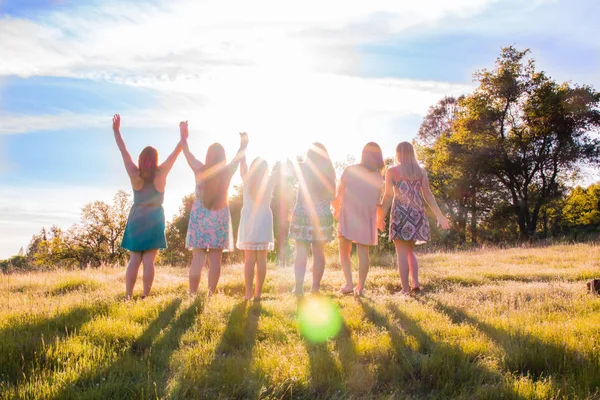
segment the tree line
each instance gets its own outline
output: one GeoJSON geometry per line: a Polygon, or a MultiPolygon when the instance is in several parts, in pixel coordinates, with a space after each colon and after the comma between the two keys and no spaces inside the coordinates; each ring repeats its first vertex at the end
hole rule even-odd
{"type": "MultiPolygon", "coordinates": [[[[508,47],[502,49],[493,69],[475,72],[474,80],[479,84],[473,92],[459,97],[445,97],[428,110],[414,142],[420,159],[428,173],[431,186],[442,210],[451,218],[453,226],[449,233],[440,232],[433,225],[431,246],[456,247],[484,244],[507,244],[549,238],[565,238],[577,240],[600,236],[600,182],[587,187],[570,188],[570,184],[586,168],[596,168],[600,162],[600,95],[592,86],[556,82],[535,67],[528,51],[508,47]]],[[[26,249],[16,256],[0,261],[1,271],[63,267],[69,268],[126,263],[126,252],[119,246],[132,200],[128,192],[118,191],[111,204],[95,200],[82,208],[81,222],[65,231],[55,226],[34,235],[26,249]]],[[[289,262],[293,250],[287,239],[290,214],[294,205],[298,186],[293,174],[286,174],[275,188],[272,203],[274,217],[275,249],[271,257],[283,263],[289,262]]],[[[185,236],[194,194],[183,197],[178,214],[167,224],[166,235],[169,248],[160,252],[158,263],[173,265],[188,265],[192,255],[185,247],[185,236]]],[[[236,234],[242,203],[242,187],[235,186],[230,199],[232,225],[236,234]]],[[[394,250],[385,233],[380,233],[380,245],[371,250],[377,254],[394,250]]],[[[346,166],[356,163],[352,156],[335,164],[339,177],[346,166]]],[[[225,262],[241,261],[241,252],[224,253],[225,262]]],[[[394,162],[388,158],[387,166],[394,162]]]]}

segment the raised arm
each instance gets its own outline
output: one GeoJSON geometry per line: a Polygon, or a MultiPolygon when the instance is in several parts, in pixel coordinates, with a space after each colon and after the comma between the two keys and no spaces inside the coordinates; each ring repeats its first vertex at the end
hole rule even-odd
{"type": "Polygon", "coordinates": [[[181,142],[182,141],[178,142],[174,150],[173,151],[167,158],[159,167],[159,170],[161,174],[165,176],[169,173],[182,150],[182,146],[181,142]]]}
{"type": "Polygon", "coordinates": [[[232,161],[228,164],[227,168],[230,172],[232,176],[235,172],[242,159],[245,159],[245,153],[248,143],[248,134],[244,132],[240,132],[240,147],[232,161]]]}
{"type": "Polygon", "coordinates": [[[243,182],[245,182],[248,174],[248,168],[246,156],[245,153],[245,151],[240,160],[240,175],[243,182]]]}
{"type": "Polygon", "coordinates": [[[139,177],[139,170],[133,161],[130,154],[127,149],[124,141],[120,132],[120,115],[116,113],[113,117],[113,131],[116,142],[121,154],[126,170],[128,174],[131,179],[135,179],[139,177]]]}
{"type": "Polygon", "coordinates": [[[378,208],[378,228],[382,231],[386,230],[384,225],[385,217],[389,211],[393,198],[394,191],[393,186],[392,171],[389,167],[385,174],[385,187],[381,205],[378,208]]]}
{"type": "Polygon", "coordinates": [[[185,157],[187,162],[191,169],[195,172],[199,172],[204,167],[203,163],[194,157],[189,148],[187,140],[189,136],[188,124],[186,120],[185,122],[180,122],[180,135],[181,139],[180,143],[185,157]]]}
{"type": "Polygon", "coordinates": [[[443,214],[439,208],[434,196],[430,188],[427,175],[424,170],[422,181],[422,190],[423,198],[430,208],[435,215],[439,226],[446,230],[450,228],[449,220],[443,214]]]}

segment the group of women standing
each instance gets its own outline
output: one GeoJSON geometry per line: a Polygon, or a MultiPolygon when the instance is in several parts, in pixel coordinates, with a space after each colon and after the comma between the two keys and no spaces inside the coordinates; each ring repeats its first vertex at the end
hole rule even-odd
{"type": "MultiPolygon", "coordinates": [[[[339,251],[345,282],[339,290],[343,294],[363,295],[369,267],[369,246],[376,245],[378,238],[377,229],[385,231],[384,220],[391,206],[389,239],[395,243],[403,296],[420,291],[417,260],[413,251],[416,244],[425,243],[429,238],[429,222],[425,213],[425,203],[431,208],[443,230],[449,228],[449,221],[441,212],[430,190],[425,171],[420,167],[411,144],[403,141],[396,147],[396,165],[387,169],[383,179],[384,163],[381,148],[371,141],[363,148],[360,163],[347,167],[343,172],[336,190],[336,173],[325,146],[314,142],[308,150],[305,159],[294,168],[299,185],[298,194],[290,225],[289,238],[296,240],[295,279],[294,294],[302,295],[308,257],[311,250],[313,256],[311,293],[318,293],[325,266],[325,245],[334,238],[334,218],[338,220],[339,251]],[[358,265],[358,284],[353,285],[351,251],[353,242],[357,245],[358,265]]],[[[218,143],[212,144],[207,151],[205,162],[198,160],[190,151],[187,141],[189,134],[187,122],[180,122],[180,141],[166,160],[158,165],[158,151],[148,146],[141,153],[136,166],[128,152],[120,132],[120,117],[117,113],[113,118],[113,131],[134,191],[134,199],[121,246],[130,251],[130,260],[126,275],[126,298],[131,299],[139,267],[143,263],[144,298],[149,294],[154,276],[154,262],[158,249],[166,248],[164,211],[162,206],[167,175],[182,150],[195,176],[195,199],[191,212],[185,246],[193,252],[189,276],[190,295],[197,293],[202,270],[208,259],[208,294],[215,293],[220,275],[222,251],[233,250],[234,243],[228,201],[228,187],[239,166],[243,185],[243,202],[236,246],[245,253],[245,298],[259,300],[267,270],[267,252],[274,248],[273,219],[270,204],[273,191],[281,172],[276,168],[270,173],[267,161],[257,157],[248,168],[245,153],[248,143],[248,134],[240,133],[240,147],[232,161],[227,163],[224,148],[218,143]]]]}

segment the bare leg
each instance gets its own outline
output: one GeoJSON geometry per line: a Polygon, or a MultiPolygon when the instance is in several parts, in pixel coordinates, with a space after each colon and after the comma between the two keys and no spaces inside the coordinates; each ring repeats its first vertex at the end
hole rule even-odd
{"type": "Polygon", "coordinates": [[[256,261],[256,252],[252,250],[244,250],[245,262],[244,274],[245,280],[245,299],[248,300],[252,297],[252,287],[254,275],[254,268],[256,261]]]}
{"type": "Polygon", "coordinates": [[[308,260],[309,243],[301,241],[296,241],[296,256],[294,268],[295,270],[295,294],[299,295],[303,294],[303,286],[306,269],[306,265],[308,260]]]}
{"type": "Polygon", "coordinates": [[[357,251],[359,263],[359,282],[357,286],[356,291],[358,295],[362,295],[364,289],[366,280],[370,265],[369,254],[369,245],[357,244],[357,251]]]}
{"type": "Polygon", "coordinates": [[[194,249],[189,273],[189,277],[190,295],[194,296],[197,292],[201,277],[201,272],[205,262],[206,258],[206,249],[194,249]]]}
{"type": "Polygon", "coordinates": [[[317,292],[320,290],[320,286],[321,280],[323,276],[325,267],[325,242],[312,242],[313,256],[313,281],[311,291],[313,292],[317,292]]]}
{"type": "Polygon", "coordinates": [[[255,299],[261,299],[262,288],[266,277],[267,269],[267,250],[262,250],[260,251],[256,251],[256,259],[257,265],[256,282],[254,296],[255,299]]]}
{"type": "Polygon", "coordinates": [[[129,300],[132,298],[132,293],[134,288],[138,273],[140,265],[142,261],[142,252],[130,252],[130,260],[126,272],[126,299],[129,300]]]}
{"type": "Polygon", "coordinates": [[[342,293],[351,293],[353,288],[352,267],[351,256],[352,242],[344,237],[339,237],[339,246],[340,264],[341,264],[345,279],[345,285],[340,289],[342,293]]]}
{"type": "Polygon", "coordinates": [[[221,258],[223,249],[211,249],[210,248],[208,257],[209,257],[208,285],[209,294],[211,295],[215,293],[218,282],[220,277],[221,267],[221,258]]]}
{"type": "Polygon", "coordinates": [[[409,273],[409,268],[408,257],[409,249],[408,242],[401,240],[396,239],[394,242],[396,249],[398,262],[398,266],[401,282],[402,287],[402,291],[405,295],[409,293],[409,281],[408,277],[409,273]]]}
{"type": "Polygon", "coordinates": [[[150,292],[153,283],[155,272],[155,267],[154,263],[158,250],[159,249],[151,249],[153,250],[144,251],[142,255],[143,263],[143,274],[144,296],[148,296],[150,292]]]}
{"type": "Polygon", "coordinates": [[[409,268],[412,281],[411,288],[420,288],[418,276],[418,262],[415,254],[414,253],[415,241],[409,242],[410,246],[409,247],[410,249],[408,255],[409,268]]]}

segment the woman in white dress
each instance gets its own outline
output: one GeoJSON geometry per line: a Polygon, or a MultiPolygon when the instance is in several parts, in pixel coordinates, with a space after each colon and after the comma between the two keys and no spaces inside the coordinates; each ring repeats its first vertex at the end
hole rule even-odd
{"type": "Polygon", "coordinates": [[[250,169],[248,169],[245,156],[240,160],[240,170],[243,183],[243,206],[241,213],[237,244],[238,249],[244,250],[245,258],[245,300],[251,300],[255,266],[256,264],[256,284],[254,290],[254,301],[260,300],[262,289],[266,276],[267,252],[274,249],[273,222],[273,216],[270,206],[273,190],[277,180],[277,166],[269,178],[267,161],[257,157],[251,164],[250,169]]]}

